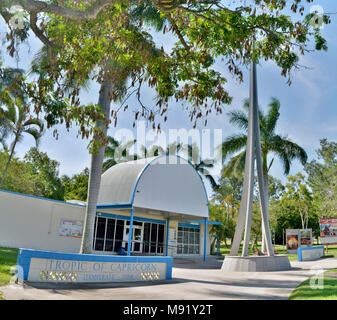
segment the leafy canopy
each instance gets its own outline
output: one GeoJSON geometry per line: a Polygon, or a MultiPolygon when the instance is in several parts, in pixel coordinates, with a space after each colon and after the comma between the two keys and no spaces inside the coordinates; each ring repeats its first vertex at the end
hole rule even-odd
{"type": "MultiPolygon", "coordinates": [[[[139,104],[134,112],[136,121],[140,115],[152,122],[154,128],[161,129],[156,115],[165,116],[171,100],[187,102],[192,122],[202,118],[207,123],[207,115],[211,112],[221,113],[224,105],[231,102],[230,94],[226,88],[226,78],[215,69],[218,58],[223,59],[230,72],[243,82],[242,67],[252,60],[272,60],[281,68],[281,72],[290,81],[291,70],[298,67],[299,55],[308,52],[311,39],[315,42],[315,50],[326,50],[327,46],[318,29],[310,26],[315,13],[304,17],[305,5],[314,1],[295,0],[291,1],[277,0],[225,1],[207,0],[203,1],[189,0],[88,0],[66,1],[5,0],[1,2],[0,13],[10,27],[7,36],[9,54],[13,55],[19,43],[28,37],[28,30],[32,30],[45,46],[49,56],[44,75],[35,83],[22,83],[34,102],[34,110],[38,113],[43,110],[50,127],[64,121],[68,128],[73,121],[79,124],[83,138],[93,134],[93,122],[103,117],[98,105],[82,106],[79,99],[80,87],[88,78],[100,82],[107,78],[118,82],[124,72],[132,70],[126,97],[136,94],[139,104]],[[8,10],[13,5],[19,5],[25,10],[24,29],[11,28],[11,18],[16,15],[8,10]],[[163,38],[175,36],[177,40],[171,49],[165,51],[151,36],[160,30],[163,38]],[[142,93],[141,89],[145,84],[154,89],[156,93],[153,106],[146,104],[141,100],[142,93]],[[63,89],[64,82],[72,80],[75,88],[66,96],[63,89]]],[[[124,101],[113,109],[112,116],[116,125],[118,111],[127,109],[124,101]]],[[[323,23],[329,23],[329,17],[323,15],[323,23]]],[[[115,100],[117,94],[113,93],[110,100],[115,100]]]]}

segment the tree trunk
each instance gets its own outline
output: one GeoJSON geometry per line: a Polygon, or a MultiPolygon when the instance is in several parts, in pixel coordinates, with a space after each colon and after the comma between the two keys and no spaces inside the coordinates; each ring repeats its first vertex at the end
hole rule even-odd
{"type": "Polygon", "coordinates": [[[213,241],[211,243],[211,247],[210,250],[211,248],[210,252],[211,250],[211,255],[213,255],[215,251],[216,237],[214,237],[213,241]]]}
{"type": "MultiPolygon", "coordinates": [[[[226,239],[228,238],[225,237],[223,241],[224,241],[225,247],[228,248],[227,240],[226,239]]],[[[219,249],[220,247],[220,241],[219,243],[219,249]]]]}
{"type": "Polygon", "coordinates": [[[10,155],[8,160],[4,171],[1,179],[0,186],[2,186],[4,182],[5,177],[9,167],[9,165],[11,161],[14,154],[14,150],[18,140],[18,134],[17,136],[16,134],[15,139],[12,146],[10,155]]]}
{"type": "MultiPolygon", "coordinates": [[[[97,154],[91,156],[91,163],[88,186],[88,195],[85,219],[84,221],[83,234],[80,251],[80,253],[93,253],[93,243],[94,227],[96,215],[96,210],[100,186],[105,146],[101,146],[99,149],[97,154]]],[[[110,110],[111,98],[112,82],[109,80],[105,80],[101,85],[98,103],[101,107],[106,119],[110,120],[110,110]]],[[[108,129],[103,121],[99,121],[96,123],[96,127],[102,127],[102,131],[105,137],[107,134],[107,129],[108,129]]]]}
{"type": "Polygon", "coordinates": [[[254,239],[253,237],[252,245],[251,249],[253,253],[256,251],[258,251],[257,241],[258,239],[258,234],[255,234],[254,239]]]}

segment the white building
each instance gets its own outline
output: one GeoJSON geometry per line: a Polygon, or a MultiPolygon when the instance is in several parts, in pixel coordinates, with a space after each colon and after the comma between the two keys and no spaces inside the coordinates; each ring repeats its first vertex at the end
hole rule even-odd
{"type": "MultiPolygon", "coordinates": [[[[209,213],[207,193],[201,178],[192,165],[182,158],[170,155],[121,163],[112,167],[103,174],[97,208],[93,247],[96,254],[116,254],[141,255],[206,256],[210,249],[209,224],[214,224],[208,221],[209,213]]],[[[79,252],[85,211],[85,204],[77,201],[66,202],[58,201],[1,190],[0,195],[0,246],[16,247],[75,253],[79,252]]]]}

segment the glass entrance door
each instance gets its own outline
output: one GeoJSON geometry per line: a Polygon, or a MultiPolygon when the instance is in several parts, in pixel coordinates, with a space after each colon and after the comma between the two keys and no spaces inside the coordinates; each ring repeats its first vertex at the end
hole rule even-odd
{"type": "Polygon", "coordinates": [[[142,252],[143,246],[143,226],[134,226],[133,229],[133,239],[132,248],[132,252],[136,252],[138,253],[142,252]]]}
{"type": "MultiPolygon", "coordinates": [[[[140,224],[142,225],[135,225],[134,223],[132,230],[133,234],[132,235],[132,239],[131,252],[136,253],[141,253],[143,249],[143,223],[140,224]]],[[[127,250],[128,243],[129,231],[130,230],[129,225],[125,225],[124,232],[123,240],[123,245],[126,250],[127,250]]]]}

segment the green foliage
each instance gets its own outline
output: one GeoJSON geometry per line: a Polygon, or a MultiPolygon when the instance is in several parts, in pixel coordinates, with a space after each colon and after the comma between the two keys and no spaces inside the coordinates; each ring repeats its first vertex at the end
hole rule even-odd
{"type": "Polygon", "coordinates": [[[31,115],[29,111],[29,106],[30,102],[27,95],[19,84],[23,81],[23,70],[9,68],[7,69],[3,69],[0,73],[0,118],[1,116],[0,125],[1,127],[0,132],[3,146],[6,148],[5,140],[6,140],[8,136],[15,136],[10,147],[10,154],[6,165],[3,170],[0,182],[0,186],[3,184],[6,174],[14,153],[16,145],[22,141],[24,135],[27,134],[33,137],[37,146],[43,133],[44,126],[43,121],[38,118],[31,115]]]}
{"type": "MultiPolygon", "coordinates": [[[[3,184],[0,189],[2,189],[22,193],[34,195],[35,193],[35,184],[32,173],[28,164],[22,161],[15,157],[13,157],[11,163],[9,167],[3,184]]],[[[9,153],[4,151],[0,151],[0,169],[2,173],[9,158],[9,153]]]]}
{"type": "Polygon", "coordinates": [[[24,159],[29,166],[35,183],[35,188],[34,193],[46,198],[58,200],[64,200],[64,187],[59,176],[59,163],[55,160],[51,160],[46,153],[40,151],[36,148],[31,148],[24,157],[24,159]]]}
{"type": "MultiPolygon", "coordinates": [[[[10,248],[6,248],[0,247],[0,286],[8,285],[13,274],[10,273],[10,268],[15,266],[17,261],[18,249],[10,248]]],[[[0,301],[1,299],[1,294],[0,296],[0,301]]]]}
{"type": "Polygon", "coordinates": [[[215,247],[217,236],[219,240],[219,244],[224,241],[226,245],[226,239],[228,238],[232,239],[234,237],[235,227],[235,223],[233,219],[227,215],[223,205],[219,204],[209,203],[210,217],[210,221],[214,221],[222,223],[220,225],[210,225],[209,233],[213,238],[211,245],[211,253],[215,253],[215,247]]]}
{"type": "Polygon", "coordinates": [[[299,173],[295,176],[289,176],[287,185],[285,185],[283,194],[281,199],[275,199],[271,201],[270,206],[271,225],[273,230],[275,231],[276,239],[277,243],[282,243],[282,236],[286,229],[295,229],[312,228],[314,236],[319,236],[319,218],[317,210],[307,183],[301,173],[299,173]]]}
{"type": "MultiPolygon", "coordinates": [[[[273,60],[281,69],[282,75],[290,77],[291,70],[297,67],[298,55],[308,52],[311,39],[315,42],[316,50],[326,50],[327,46],[318,29],[311,30],[310,23],[314,15],[303,17],[304,5],[307,1],[302,0],[284,1],[261,0],[227,4],[216,1],[199,2],[194,0],[174,1],[135,1],[119,0],[106,4],[89,18],[81,18],[81,14],[100,5],[101,2],[83,1],[60,3],[46,1],[45,6],[33,9],[25,6],[24,2],[19,3],[25,7],[30,19],[28,25],[45,46],[49,57],[49,62],[44,64],[45,71],[36,83],[27,85],[27,90],[33,98],[35,105],[34,109],[39,112],[43,109],[49,125],[64,121],[68,127],[72,121],[79,122],[82,136],[97,135],[104,143],[104,138],[95,132],[93,124],[100,115],[95,112],[83,114],[82,109],[87,109],[79,101],[80,88],[89,78],[101,83],[107,79],[113,80],[114,89],[111,95],[112,100],[117,101],[128,89],[121,84],[130,76],[130,91],[136,94],[139,104],[139,110],[135,112],[135,120],[140,116],[145,117],[160,129],[156,114],[165,115],[170,100],[179,100],[187,103],[192,121],[205,120],[211,110],[221,114],[223,106],[231,102],[231,97],[225,86],[227,80],[214,68],[218,58],[224,59],[228,69],[242,81],[243,79],[241,68],[252,60],[273,60]],[[166,52],[156,44],[152,37],[153,33],[159,31],[174,37],[178,40],[170,51],[166,52]],[[154,89],[157,93],[153,106],[145,105],[141,100],[141,87],[145,84],[154,89]],[[65,96],[64,83],[74,82],[75,86],[69,95],[65,96]],[[293,15],[287,15],[290,9],[293,15]],[[37,15],[42,10],[45,14],[37,15]]],[[[9,48],[11,55],[16,47],[15,33],[12,29],[6,40],[12,43],[9,48]]],[[[0,14],[9,22],[7,1],[0,6],[0,14]]],[[[128,106],[123,103],[113,114],[114,123],[117,124],[117,112],[128,106]]],[[[24,40],[28,34],[26,27],[20,33],[24,40]]],[[[323,16],[323,24],[329,23],[329,17],[323,16]]],[[[97,149],[93,143],[90,150],[97,149]]]]}
{"type": "Polygon", "coordinates": [[[337,217],[337,142],[330,142],[326,139],[321,139],[320,143],[320,147],[317,151],[318,160],[313,160],[305,166],[305,170],[308,175],[308,184],[312,191],[315,205],[318,211],[320,217],[337,217]]]}
{"type": "MultiPolygon", "coordinates": [[[[87,201],[87,195],[89,172],[87,167],[80,173],[69,177],[65,175],[60,178],[58,169],[60,164],[55,160],[50,159],[47,153],[42,152],[35,148],[31,148],[25,155],[23,160],[13,157],[6,176],[2,189],[46,198],[64,201],[69,200],[78,200],[87,201]]],[[[0,151],[0,170],[3,170],[8,160],[9,156],[8,152],[0,151]]]]}
{"type": "Polygon", "coordinates": [[[61,177],[61,180],[65,190],[65,197],[64,195],[65,200],[76,200],[87,201],[88,182],[89,178],[89,169],[85,168],[80,174],[76,174],[71,177],[69,177],[65,175],[61,177]]]}

